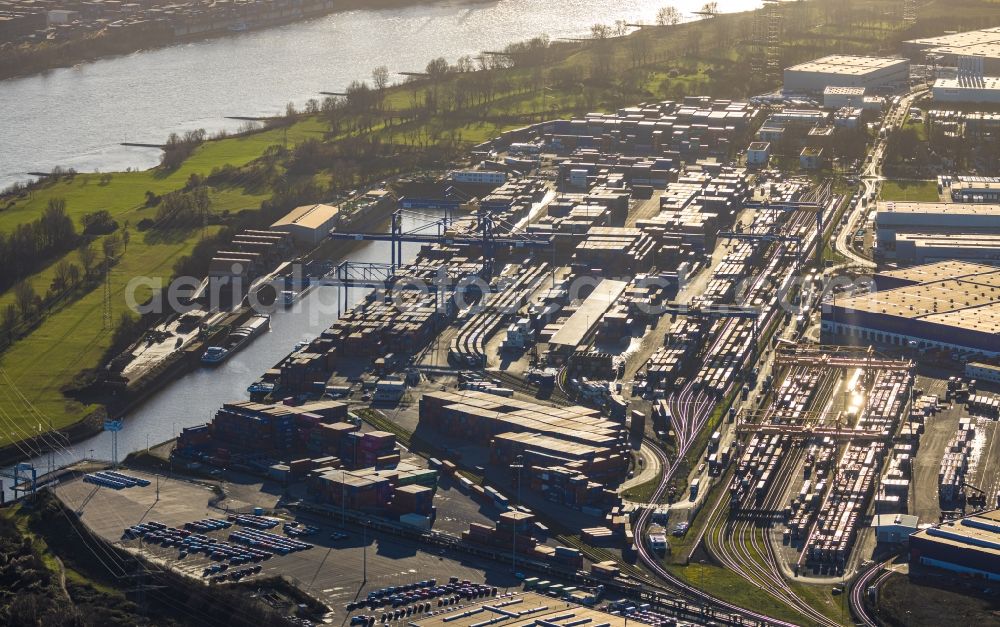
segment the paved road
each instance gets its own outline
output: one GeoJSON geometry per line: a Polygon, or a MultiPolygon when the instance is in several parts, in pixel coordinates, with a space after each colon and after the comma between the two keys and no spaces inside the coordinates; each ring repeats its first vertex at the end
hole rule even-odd
{"type": "Polygon", "coordinates": [[[642,460],[641,471],[632,478],[622,483],[618,489],[619,495],[631,488],[642,484],[659,477],[662,471],[662,465],[659,458],[652,450],[652,445],[644,441],[637,453],[638,457],[642,460]]]}
{"type": "MultiPolygon", "coordinates": [[[[865,163],[860,190],[864,198],[876,199],[883,180],[882,174],[888,138],[892,131],[902,126],[909,108],[914,101],[927,92],[927,87],[921,86],[912,90],[902,97],[897,104],[891,105],[886,115],[883,126],[886,130],[886,137],[877,139],[865,163]]],[[[851,264],[867,268],[875,268],[875,263],[853,251],[848,242],[860,225],[867,212],[867,207],[858,202],[849,216],[846,224],[838,230],[833,242],[833,249],[849,259],[851,264]]]]}

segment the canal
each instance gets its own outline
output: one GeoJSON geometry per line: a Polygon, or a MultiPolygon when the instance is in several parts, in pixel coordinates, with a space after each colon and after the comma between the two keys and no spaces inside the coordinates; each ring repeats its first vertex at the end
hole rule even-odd
{"type": "MultiPolygon", "coordinates": [[[[300,23],[104,59],[0,83],[0,189],[28,177],[28,172],[46,172],[57,166],[84,171],[114,171],[155,166],[159,159],[159,150],[123,147],[120,142],[162,143],[170,133],[203,128],[211,132],[238,128],[240,123],[224,117],[280,115],[289,101],[300,106],[323,91],[341,92],[351,81],[369,79],[372,68],[385,64],[397,80],[401,71],[422,70],[430,59],[443,56],[450,61],[543,34],[553,38],[586,36],[592,24],[619,21],[653,23],[658,8],[671,3],[688,19],[693,19],[705,0],[498,0],[468,3],[458,0],[387,10],[350,10],[300,23]]],[[[718,0],[720,12],[749,10],[760,5],[760,0],[718,0]]]]}
{"type": "MultiPolygon", "coordinates": [[[[119,460],[130,453],[173,438],[182,428],[208,422],[223,403],[248,399],[247,387],[291,351],[297,342],[312,340],[336,320],[341,287],[321,286],[309,292],[290,309],[278,309],[272,313],[270,330],[257,338],[230,359],[215,367],[196,369],[171,382],[124,418],[124,427],[118,436],[119,460]]],[[[52,456],[44,455],[31,461],[39,474],[49,471],[50,466],[61,467],[85,458],[112,460],[112,437],[110,433],[102,433],[57,451],[52,456]]],[[[388,263],[390,250],[388,242],[363,242],[343,258],[351,261],[388,263]]],[[[403,225],[404,231],[412,229],[425,222],[418,214],[404,216],[403,225]]],[[[351,287],[348,292],[348,302],[354,304],[361,300],[369,290],[351,287]]],[[[419,248],[419,244],[403,244],[404,260],[413,260],[419,248]]],[[[426,212],[427,219],[432,220],[438,217],[434,212],[426,212]]],[[[8,479],[4,486],[9,490],[11,483],[8,479]]]]}

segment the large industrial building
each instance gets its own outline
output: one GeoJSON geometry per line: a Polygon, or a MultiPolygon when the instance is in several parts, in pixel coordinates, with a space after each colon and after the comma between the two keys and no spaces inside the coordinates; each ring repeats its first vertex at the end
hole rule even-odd
{"type": "Polygon", "coordinates": [[[890,201],[878,203],[875,221],[875,255],[881,259],[912,263],[924,263],[946,259],[991,260],[1000,259],[1000,204],[947,203],[890,201]]]}
{"type": "Polygon", "coordinates": [[[990,75],[1000,75],[1000,27],[956,33],[938,37],[922,38],[904,42],[904,50],[914,58],[922,57],[926,61],[941,65],[958,67],[960,57],[981,57],[983,61],[983,70],[990,75]]]}
{"type": "Polygon", "coordinates": [[[861,87],[867,90],[885,91],[908,85],[909,77],[909,63],[908,59],[841,55],[833,55],[784,69],[784,91],[792,93],[809,93],[822,94],[827,87],[861,87]]]}
{"type": "Polygon", "coordinates": [[[969,103],[1000,103],[1000,78],[993,76],[987,76],[985,70],[985,58],[981,56],[959,56],[956,75],[952,78],[943,77],[936,80],[932,90],[934,100],[938,102],[969,103]]]}
{"type": "Polygon", "coordinates": [[[1000,77],[985,76],[977,79],[967,79],[962,77],[950,78],[944,78],[936,80],[932,90],[933,98],[936,102],[965,103],[981,103],[1000,104],[1000,77]]]}
{"type": "Polygon", "coordinates": [[[982,512],[921,530],[910,536],[909,541],[911,564],[918,564],[993,581],[1000,581],[1000,509],[982,512]]]}
{"type": "Polygon", "coordinates": [[[339,207],[324,204],[303,205],[294,209],[285,216],[271,225],[271,230],[289,233],[296,241],[306,244],[317,244],[325,238],[338,222],[340,212],[339,207]]]}
{"type": "Polygon", "coordinates": [[[822,324],[823,343],[876,344],[923,350],[937,350],[987,356],[1000,356],[1000,268],[960,261],[946,261],[940,263],[881,273],[875,277],[878,290],[862,295],[836,299],[823,311],[822,324]]]}

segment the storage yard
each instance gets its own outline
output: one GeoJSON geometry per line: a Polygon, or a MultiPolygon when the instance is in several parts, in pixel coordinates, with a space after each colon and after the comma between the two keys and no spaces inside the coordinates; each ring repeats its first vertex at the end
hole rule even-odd
{"type": "MultiPolygon", "coordinates": [[[[890,93],[908,81],[907,60],[835,57],[788,69],[786,89],[828,94],[837,113],[797,103],[775,107],[695,96],[531,125],[476,147],[476,165],[435,178],[399,182],[388,232],[353,232],[324,205],[302,207],[290,217],[296,239],[387,242],[388,262],[322,267],[309,281],[336,286],[344,306],[319,336],[298,345],[257,378],[244,398],[223,404],[205,425],[183,428],[169,459],[175,468],[221,477],[224,501],[196,484],[107,470],[61,484],[56,491],[100,537],[212,585],[280,572],[333,607],[337,619],[370,627],[375,623],[490,625],[667,624],[698,611],[730,624],[771,624],[771,617],[704,594],[679,574],[691,563],[724,567],[737,581],[763,589],[808,624],[838,625],[824,594],[902,543],[897,528],[937,522],[995,504],[1000,478],[995,449],[1000,401],[988,383],[920,371],[927,361],[952,352],[986,361],[1000,353],[994,326],[996,268],[957,260],[874,272],[873,288],[856,280],[858,269],[825,257],[838,229],[866,205],[859,191],[849,198],[839,178],[807,173],[826,165],[816,144],[877,118],[893,99],[869,101],[868,91],[890,93]],[[767,169],[773,146],[781,149],[795,172],[767,169]],[[376,288],[350,308],[348,288],[376,288]],[[415,260],[404,261],[402,244],[420,245],[415,260]],[[604,612],[591,608],[605,592],[614,597],[604,612]]],[[[993,220],[991,206],[962,201],[940,209],[880,203],[878,247],[901,254],[907,221],[993,220]]]]}

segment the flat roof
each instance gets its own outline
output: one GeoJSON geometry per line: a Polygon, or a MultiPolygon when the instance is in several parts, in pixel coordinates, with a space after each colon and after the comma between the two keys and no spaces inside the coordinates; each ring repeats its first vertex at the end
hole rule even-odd
{"type": "Polygon", "coordinates": [[[550,344],[568,346],[578,346],[583,340],[593,326],[597,325],[603,315],[619,298],[627,286],[627,282],[603,279],[581,305],[551,338],[550,344]]]}
{"type": "Polygon", "coordinates": [[[298,226],[311,229],[318,229],[322,228],[339,213],[339,207],[323,204],[315,204],[301,206],[294,209],[282,218],[272,224],[272,228],[279,228],[285,226],[298,226]]]}
{"type": "Polygon", "coordinates": [[[917,515],[903,514],[882,514],[873,516],[872,527],[891,526],[901,526],[916,529],[919,519],[917,515]]]}
{"type": "Polygon", "coordinates": [[[807,72],[849,75],[862,75],[903,64],[908,65],[909,60],[902,58],[843,55],[831,55],[826,57],[789,67],[784,71],[789,72],[807,72]]]}
{"type": "Polygon", "coordinates": [[[915,201],[878,201],[877,206],[878,213],[893,213],[951,215],[1000,215],[1000,204],[972,203],[919,202],[915,201]]]}
{"type": "Polygon", "coordinates": [[[917,283],[936,281],[948,278],[961,278],[995,272],[997,268],[989,265],[959,260],[945,260],[939,262],[906,268],[878,272],[879,276],[883,276],[905,281],[917,283]]]}
{"type": "Polygon", "coordinates": [[[573,625],[605,625],[609,627],[625,627],[627,621],[625,617],[611,614],[592,608],[529,592],[521,592],[464,605],[422,620],[414,620],[408,623],[414,627],[469,627],[490,625],[488,627],[534,627],[540,625],[558,626],[573,625]]]}
{"type": "Polygon", "coordinates": [[[996,509],[988,511],[984,511],[952,521],[946,522],[917,532],[914,536],[922,539],[936,542],[950,546],[986,553],[1000,560],[1000,510],[996,509]]]}
{"type": "Polygon", "coordinates": [[[940,78],[936,80],[933,87],[937,89],[962,90],[975,91],[1000,91],[1000,77],[983,76],[979,80],[952,78],[940,78]]]}
{"type": "Polygon", "coordinates": [[[826,86],[824,89],[824,95],[843,95],[864,96],[867,88],[858,86],[826,86]]]}
{"type": "Polygon", "coordinates": [[[995,334],[1000,333],[1000,269],[982,265],[986,271],[957,278],[920,282],[894,289],[874,292],[838,300],[838,308],[945,325],[973,331],[995,334]]]}
{"type": "Polygon", "coordinates": [[[1000,27],[950,34],[937,37],[921,38],[907,41],[906,43],[924,48],[926,52],[954,55],[980,56],[992,58],[1000,57],[1000,27]]]}

